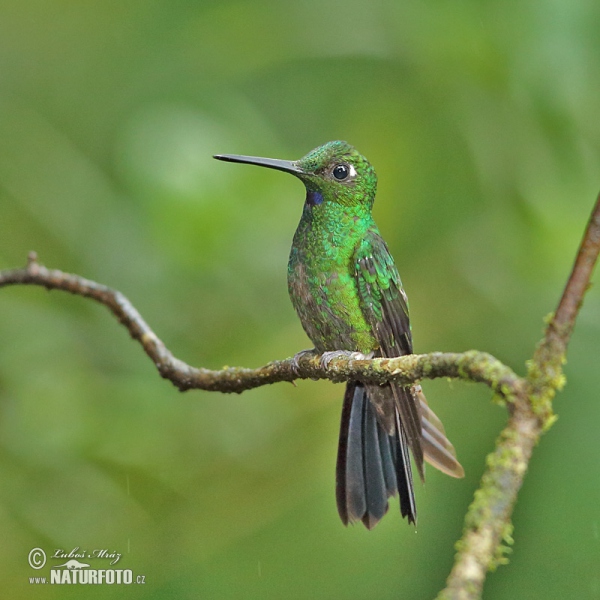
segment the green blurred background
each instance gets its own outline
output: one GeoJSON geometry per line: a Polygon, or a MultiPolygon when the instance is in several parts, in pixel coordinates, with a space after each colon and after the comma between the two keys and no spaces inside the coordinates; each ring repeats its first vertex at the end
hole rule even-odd
{"type": "MultiPolygon", "coordinates": [[[[197,366],[260,365],[310,347],[286,295],[286,258],[304,198],[301,183],[281,173],[214,162],[213,153],[241,153],[294,159],[330,139],[347,139],[373,162],[381,180],[374,214],[396,260],[410,298],[416,351],[489,351],[521,373],[541,334],[543,316],[555,308],[600,183],[600,5],[592,0],[407,2],[147,0],[87,1],[0,0],[0,269],[22,265],[33,248],[44,264],[95,279],[125,293],[177,356],[197,366]]],[[[334,466],[343,386],[322,382],[273,385],[235,396],[192,391],[182,395],[158,376],[152,364],[104,308],[92,302],[39,288],[16,287],[0,290],[0,580],[4,598],[427,598],[443,587],[465,512],[506,414],[483,386],[441,381],[424,383],[431,405],[444,421],[468,475],[454,481],[429,468],[427,485],[418,487],[419,525],[416,532],[399,518],[397,502],[374,532],[341,526],[334,504],[334,466]],[[79,587],[29,585],[29,576],[49,574],[29,568],[26,554],[34,547],[106,549],[124,553],[119,566],[146,575],[146,585],[79,587]]],[[[600,295],[596,286],[588,295],[569,350],[568,385],[555,404],[560,418],[536,451],[514,514],[516,544],[509,564],[488,578],[486,598],[600,598],[600,368],[600,295]]]]}

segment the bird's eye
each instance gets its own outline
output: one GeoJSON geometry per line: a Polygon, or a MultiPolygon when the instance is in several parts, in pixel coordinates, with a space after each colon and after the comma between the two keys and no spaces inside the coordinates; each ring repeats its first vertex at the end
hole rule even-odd
{"type": "Polygon", "coordinates": [[[334,178],[340,181],[347,179],[350,173],[350,170],[347,164],[338,164],[333,168],[332,173],[334,178]]]}

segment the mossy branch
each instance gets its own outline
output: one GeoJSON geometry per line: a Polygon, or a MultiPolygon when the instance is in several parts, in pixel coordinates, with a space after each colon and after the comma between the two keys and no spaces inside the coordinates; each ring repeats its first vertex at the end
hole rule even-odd
{"type": "Polygon", "coordinates": [[[568,342],[600,249],[600,200],[599,196],[571,274],[556,312],[549,320],[545,334],[528,366],[527,378],[518,377],[511,369],[489,354],[476,351],[403,356],[398,358],[362,360],[335,358],[324,368],[316,353],[305,353],[296,361],[292,358],[273,362],[255,369],[232,367],[216,370],[192,367],[174,356],[148,325],[128,299],[120,292],[80,276],[46,268],[38,263],[36,253],[29,254],[27,267],[0,271],[0,287],[19,284],[43,286],[49,290],[60,290],[95,300],[108,308],[142,346],[162,377],[171,381],[179,390],[198,389],[228,393],[238,393],[263,385],[299,379],[357,380],[380,383],[393,380],[403,384],[410,384],[420,380],[444,377],[485,383],[496,394],[505,400],[509,409],[509,421],[497,440],[495,450],[487,457],[486,468],[479,488],[466,516],[464,533],[457,546],[456,560],[445,589],[437,597],[447,599],[479,599],[487,572],[503,562],[505,545],[512,542],[511,514],[534,447],[542,434],[553,422],[552,399],[564,382],[562,367],[568,342]]]}
{"type": "Polygon", "coordinates": [[[555,394],[563,387],[565,380],[562,370],[568,344],[584,295],[590,284],[591,275],[600,251],[600,195],[598,195],[572,270],[555,313],[549,317],[544,335],[528,365],[528,374],[510,407],[510,420],[497,440],[495,450],[487,457],[486,468],[478,490],[466,516],[463,536],[457,544],[457,555],[445,589],[439,594],[438,599],[469,600],[480,597],[487,572],[506,560],[504,551],[512,542],[512,529],[511,516],[532,452],[540,437],[555,421],[552,404],[555,394]]]}

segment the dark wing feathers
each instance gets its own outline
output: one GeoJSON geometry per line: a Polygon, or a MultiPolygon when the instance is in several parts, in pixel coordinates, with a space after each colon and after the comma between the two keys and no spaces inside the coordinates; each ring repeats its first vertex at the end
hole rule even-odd
{"type": "MultiPolygon", "coordinates": [[[[363,313],[372,327],[380,346],[380,355],[387,357],[399,356],[412,353],[412,340],[409,318],[408,302],[397,270],[385,242],[375,230],[370,230],[362,240],[355,253],[355,272],[363,313]]],[[[428,406],[420,386],[415,386],[411,389],[392,384],[390,386],[407,442],[411,448],[419,474],[423,477],[423,458],[442,471],[454,477],[464,477],[464,472],[457,460],[454,448],[446,437],[442,423],[428,406]]],[[[369,392],[369,398],[375,403],[382,424],[390,431],[389,423],[393,416],[384,414],[391,409],[380,399],[385,393],[385,385],[378,394],[369,392]]]]}
{"type": "MultiPolygon", "coordinates": [[[[406,297],[403,291],[399,275],[385,242],[376,231],[370,230],[362,240],[355,253],[355,272],[363,313],[371,326],[380,345],[380,355],[390,357],[412,353],[412,342],[406,297]]],[[[421,443],[421,421],[418,403],[409,390],[392,383],[390,386],[405,434],[407,442],[411,448],[419,473],[423,478],[423,453],[421,443]]]]}
{"type": "MultiPolygon", "coordinates": [[[[346,388],[340,432],[336,477],[336,495],[339,514],[344,524],[361,520],[369,530],[381,519],[388,509],[388,497],[399,494],[401,515],[416,523],[416,513],[409,446],[420,474],[423,478],[423,458],[444,472],[456,477],[464,476],[463,470],[456,458],[453,446],[447,439],[441,422],[428,406],[420,386],[403,387],[393,383],[382,386],[349,381],[346,388]]],[[[375,355],[389,357],[413,353],[407,301],[397,270],[384,242],[377,232],[372,230],[364,238],[355,252],[355,275],[363,313],[372,328],[380,347],[375,355]]]]}
{"type": "Polygon", "coordinates": [[[386,355],[397,356],[412,353],[412,340],[410,328],[407,302],[397,270],[382,238],[376,234],[371,234],[360,243],[355,256],[355,267],[359,293],[363,304],[363,311],[373,328],[386,355]]]}

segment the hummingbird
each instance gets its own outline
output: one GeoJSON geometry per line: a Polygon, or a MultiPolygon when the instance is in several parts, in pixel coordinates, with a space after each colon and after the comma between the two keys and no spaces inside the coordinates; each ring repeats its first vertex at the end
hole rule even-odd
{"type": "MultiPolygon", "coordinates": [[[[219,160],[256,165],[292,174],[304,183],[307,192],[301,218],[294,236],[288,263],[288,287],[290,298],[304,328],[325,366],[335,357],[394,357],[411,354],[413,349],[407,297],[393,259],[373,219],[372,210],[376,194],[377,178],[374,168],[353,146],[343,141],[332,141],[314,149],[301,159],[295,161],[236,155],[214,155],[219,160]]],[[[346,384],[342,410],[336,469],[336,498],[339,515],[344,525],[360,521],[369,529],[373,528],[387,512],[389,498],[398,495],[401,515],[416,526],[417,517],[410,452],[420,478],[424,482],[424,460],[450,476],[463,477],[464,471],[439,419],[429,407],[420,385],[404,386],[391,382],[381,385],[351,381],[346,384]]]]}

